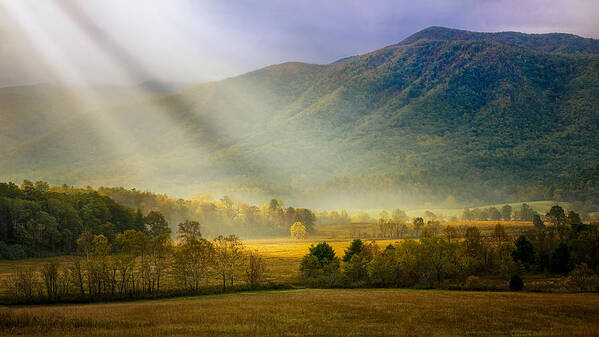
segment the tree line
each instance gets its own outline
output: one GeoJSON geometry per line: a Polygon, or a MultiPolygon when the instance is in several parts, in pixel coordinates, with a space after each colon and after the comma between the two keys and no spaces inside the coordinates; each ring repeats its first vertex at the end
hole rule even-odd
{"type": "Polygon", "coordinates": [[[561,207],[555,206],[544,216],[550,221],[546,224],[542,221],[516,237],[507,235],[505,229],[501,224],[497,224],[490,236],[483,236],[477,227],[467,227],[462,231],[452,226],[447,226],[437,232],[429,225],[423,226],[419,240],[408,239],[389,245],[383,249],[375,242],[365,243],[359,239],[355,240],[340,258],[329,244],[321,243],[311,247],[301,263],[300,272],[306,284],[321,287],[346,287],[365,286],[388,287],[444,287],[450,284],[462,284],[472,283],[480,277],[497,277],[509,281],[512,288],[519,291],[523,274],[547,273],[559,275],[569,274],[581,290],[589,290],[588,282],[599,270],[599,224],[583,224],[578,214],[571,212],[567,216],[561,207]]]}
{"type": "Polygon", "coordinates": [[[118,234],[113,245],[103,234],[82,233],[77,240],[77,254],[70,263],[66,263],[62,266],[56,262],[50,262],[43,265],[40,273],[27,269],[21,269],[10,275],[4,282],[9,294],[8,302],[17,303],[74,301],[90,301],[112,299],[130,299],[182,295],[189,295],[243,288],[255,289],[261,285],[264,279],[265,262],[262,256],[254,251],[247,249],[236,235],[221,236],[208,240],[202,236],[200,224],[194,221],[186,221],[179,224],[177,233],[178,243],[173,242],[168,231],[146,232],[130,229],[118,234]],[[209,281],[215,278],[220,280],[220,286],[209,281]]]}
{"type": "MultiPolygon", "coordinates": [[[[302,222],[311,233],[316,220],[315,214],[309,209],[286,206],[282,200],[272,199],[268,202],[263,202],[258,205],[254,205],[241,201],[235,201],[228,195],[214,201],[210,195],[198,195],[190,200],[178,199],[145,191],[139,191],[134,189],[114,188],[101,187],[97,190],[99,194],[108,196],[120,204],[146,212],[153,210],[161,212],[170,223],[179,223],[189,219],[193,219],[201,223],[207,236],[216,236],[226,233],[234,232],[243,237],[262,237],[286,235],[291,225],[298,221],[302,222]]],[[[74,190],[71,186],[66,190],[74,190]]]]}
{"type": "MultiPolygon", "coordinates": [[[[483,208],[475,208],[471,210],[470,208],[465,208],[461,217],[463,221],[471,221],[475,220],[482,221],[497,221],[501,220],[508,221],[533,221],[534,215],[540,215],[527,204],[523,203],[518,209],[514,209],[509,205],[505,205],[500,208],[493,207],[483,208]]],[[[588,219],[588,214],[583,212],[583,217],[588,219]]]]}
{"type": "Polygon", "coordinates": [[[168,223],[180,223],[190,218],[203,223],[206,234],[212,237],[234,232],[244,237],[261,236],[287,236],[292,223],[301,222],[308,232],[312,232],[316,217],[311,210],[302,208],[284,207],[281,201],[274,199],[269,203],[258,207],[241,202],[234,203],[228,196],[216,201],[202,199],[184,200],[171,198],[147,192],[142,192],[120,188],[80,189],[67,186],[50,186],[44,181],[33,182],[26,180],[19,186],[13,183],[0,183],[0,259],[14,259],[73,254],[77,251],[77,241],[82,233],[90,233],[104,236],[113,248],[117,246],[116,237],[127,230],[135,230],[149,235],[171,231],[168,223]]]}

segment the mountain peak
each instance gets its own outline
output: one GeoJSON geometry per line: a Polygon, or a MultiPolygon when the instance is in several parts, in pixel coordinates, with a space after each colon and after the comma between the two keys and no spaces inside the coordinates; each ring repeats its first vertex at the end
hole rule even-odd
{"type": "Polygon", "coordinates": [[[527,48],[540,51],[568,54],[599,54],[599,40],[589,38],[585,38],[572,34],[560,33],[531,34],[509,31],[488,33],[490,32],[476,32],[437,26],[431,26],[411,35],[399,43],[399,45],[407,45],[422,41],[460,41],[483,40],[493,41],[510,45],[527,48]]]}

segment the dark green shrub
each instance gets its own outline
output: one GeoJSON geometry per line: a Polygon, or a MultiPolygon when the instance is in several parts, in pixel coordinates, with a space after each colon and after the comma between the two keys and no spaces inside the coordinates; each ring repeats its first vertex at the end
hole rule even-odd
{"type": "Polygon", "coordinates": [[[551,272],[554,273],[567,274],[570,270],[570,250],[567,244],[560,242],[553,252],[551,258],[551,272]]]}
{"type": "Polygon", "coordinates": [[[509,288],[514,291],[518,291],[522,290],[524,285],[522,280],[520,276],[519,275],[515,275],[513,276],[512,276],[509,282],[509,288]]]}

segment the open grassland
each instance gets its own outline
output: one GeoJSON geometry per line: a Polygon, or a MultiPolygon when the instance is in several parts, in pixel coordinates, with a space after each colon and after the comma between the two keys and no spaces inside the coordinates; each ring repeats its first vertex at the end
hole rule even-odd
{"type": "MultiPolygon", "coordinates": [[[[305,240],[294,240],[285,238],[277,239],[251,240],[245,241],[246,248],[256,250],[264,257],[266,267],[264,278],[265,281],[276,283],[288,283],[293,284],[298,282],[300,262],[303,256],[307,254],[310,246],[321,241],[327,241],[334,249],[337,255],[342,257],[345,250],[350,246],[351,240],[328,240],[324,239],[320,240],[314,238],[305,240]]],[[[36,271],[40,271],[43,265],[52,260],[57,260],[64,266],[69,265],[73,258],[69,256],[63,256],[54,258],[36,258],[12,261],[6,260],[0,260],[0,296],[6,292],[3,280],[18,269],[23,269],[36,271]]],[[[206,280],[206,285],[220,285],[222,281],[213,272],[206,280]]],[[[376,240],[377,244],[382,248],[398,240],[376,240]]],[[[172,280],[166,279],[166,287],[172,280]]]]}
{"type": "MultiPolygon", "coordinates": [[[[558,201],[544,200],[542,201],[528,201],[509,203],[493,204],[473,206],[469,207],[471,210],[477,208],[482,209],[492,207],[499,209],[505,205],[510,205],[513,209],[515,211],[519,209],[523,203],[527,204],[534,210],[544,215],[553,205],[558,205],[568,210],[571,209],[571,203],[558,201]]],[[[430,211],[439,216],[449,217],[454,216],[461,217],[464,207],[456,208],[439,208],[432,206],[428,208],[407,209],[406,214],[411,217],[424,216],[426,211],[430,211]]],[[[379,214],[383,209],[379,208],[365,209],[350,209],[352,208],[346,210],[351,214],[356,214],[360,212],[365,212],[374,218],[378,218],[379,214]]],[[[385,209],[389,212],[393,210],[390,209],[385,209]]]]}
{"type": "MultiPolygon", "coordinates": [[[[304,240],[295,240],[287,238],[274,238],[244,241],[247,248],[257,250],[265,259],[266,264],[265,281],[277,283],[297,283],[299,275],[299,268],[302,257],[307,254],[310,246],[319,242],[325,241],[331,245],[339,257],[343,256],[344,252],[349,246],[353,238],[360,237],[364,240],[370,240],[377,237],[378,229],[378,224],[363,223],[317,226],[315,234],[304,240]]],[[[5,260],[0,260],[0,295],[7,293],[3,280],[18,269],[39,271],[43,265],[52,260],[57,260],[64,266],[69,265],[74,257],[63,256],[54,258],[33,258],[13,261],[5,260]]],[[[442,227],[447,225],[458,226],[478,226],[483,234],[490,233],[494,226],[499,223],[505,226],[506,230],[509,234],[516,234],[533,224],[529,222],[495,221],[467,221],[469,222],[443,223],[442,227]]],[[[206,285],[219,285],[221,282],[217,275],[210,275],[206,280],[206,285]]],[[[376,239],[377,244],[382,248],[392,243],[399,241],[398,239],[376,239]]],[[[165,279],[166,285],[173,280],[165,279]]]]}
{"type": "Polygon", "coordinates": [[[467,292],[412,290],[293,290],[234,294],[165,300],[102,304],[0,308],[0,334],[4,336],[12,335],[29,336],[214,336],[595,336],[599,334],[599,294],[558,294],[467,292]]]}
{"type": "MultiPolygon", "coordinates": [[[[302,257],[307,254],[310,246],[319,241],[307,240],[301,241],[286,239],[279,239],[277,240],[252,240],[247,242],[246,246],[250,249],[254,249],[260,252],[264,257],[266,262],[267,268],[265,277],[267,281],[277,282],[292,283],[296,282],[299,277],[299,270],[302,257]]],[[[346,240],[338,241],[330,240],[326,240],[336,252],[337,256],[342,257],[345,251],[349,246],[352,241],[346,240]]],[[[399,240],[376,240],[377,244],[382,248],[399,240]]]]}
{"type": "MultiPolygon", "coordinates": [[[[347,240],[357,238],[365,239],[380,238],[380,230],[378,224],[374,223],[350,223],[346,224],[323,225],[315,227],[316,231],[311,238],[313,240],[347,240]]],[[[532,222],[528,221],[500,221],[496,220],[482,221],[476,220],[473,221],[442,222],[440,225],[441,229],[447,226],[459,227],[462,226],[471,226],[478,227],[483,235],[490,234],[497,224],[501,224],[509,235],[518,235],[523,231],[533,226],[532,222]]]]}

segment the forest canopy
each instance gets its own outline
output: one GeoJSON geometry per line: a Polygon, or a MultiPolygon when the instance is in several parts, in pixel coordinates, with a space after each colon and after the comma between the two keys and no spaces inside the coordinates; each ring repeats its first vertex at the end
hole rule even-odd
{"type": "Polygon", "coordinates": [[[83,234],[103,235],[113,247],[118,247],[116,240],[118,235],[128,230],[140,231],[152,236],[174,233],[177,225],[191,219],[199,221],[203,224],[202,230],[204,234],[213,237],[229,233],[235,233],[244,237],[269,236],[288,236],[290,225],[300,221],[308,232],[312,232],[316,217],[310,209],[285,207],[282,202],[274,199],[270,203],[256,206],[241,202],[234,203],[228,196],[216,201],[201,199],[188,200],[174,199],[162,195],[119,188],[82,189],[65,186],[51,186],[44,181],[33,182],[26,180],[19,186],[13,183],[0,183],[0,258],[18,259],[19,258],[66,254],[73,254],[76,250],[78,238],[83,234]]]}

